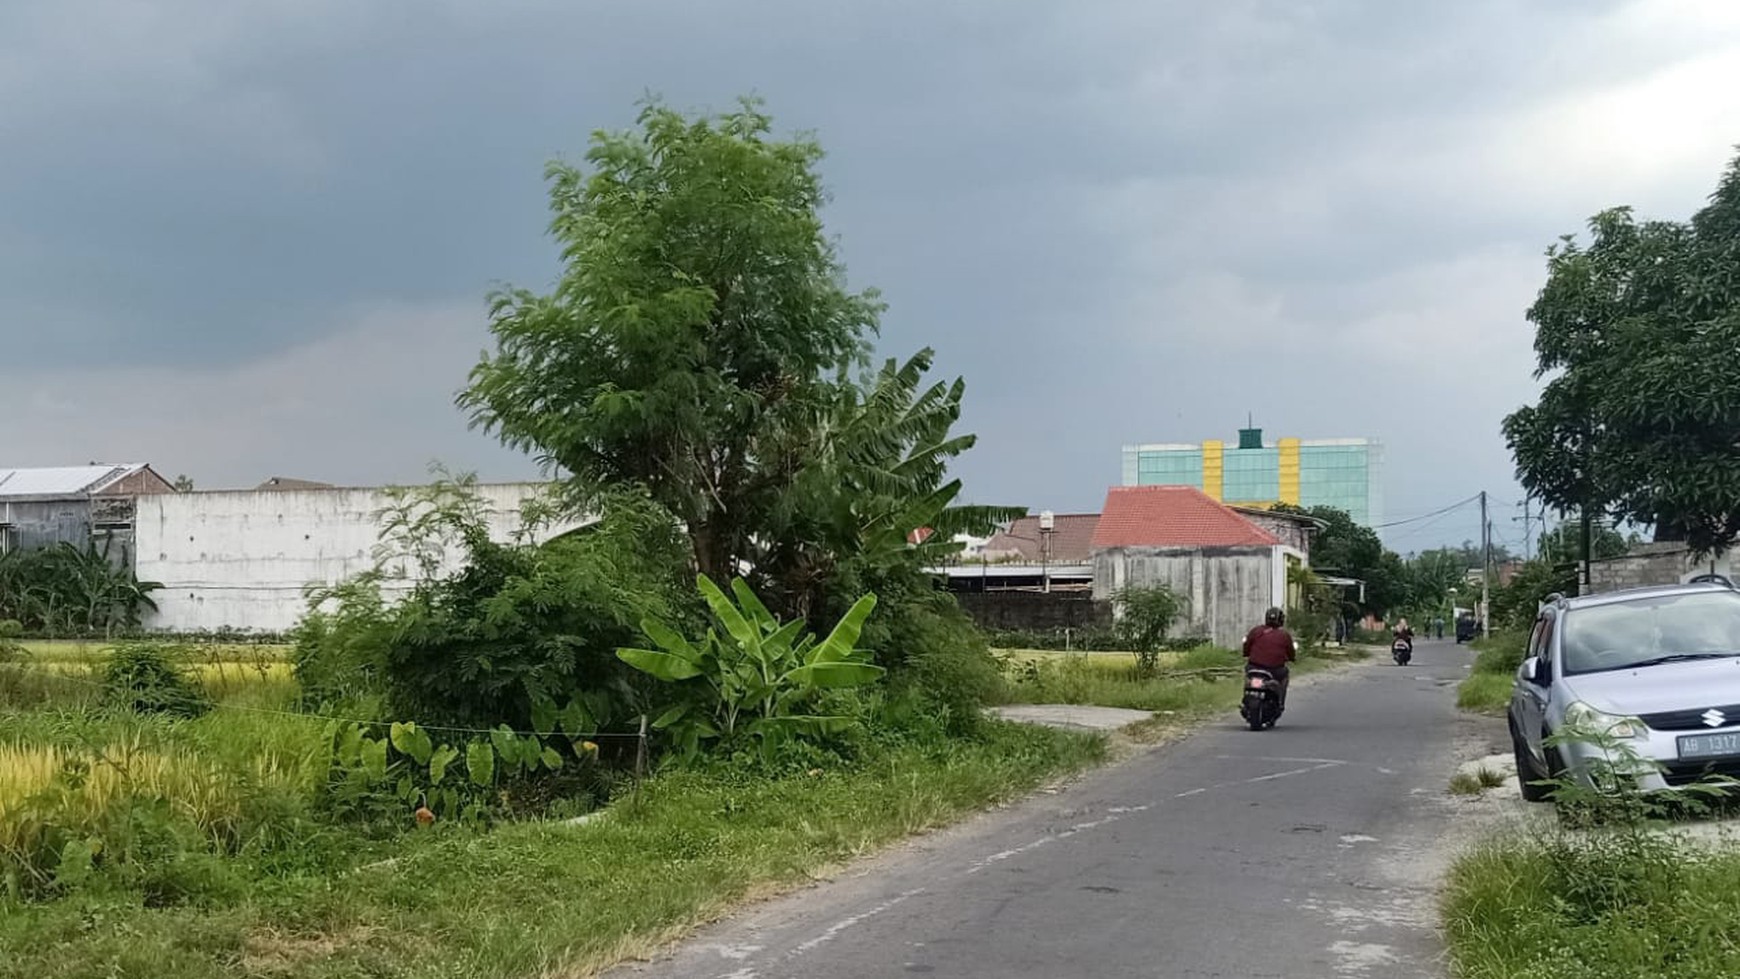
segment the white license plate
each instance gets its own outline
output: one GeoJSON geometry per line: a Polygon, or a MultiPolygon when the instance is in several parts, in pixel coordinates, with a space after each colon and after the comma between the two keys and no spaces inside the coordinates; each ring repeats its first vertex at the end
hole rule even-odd
{"type": "Polygon", "coordinates": [[[1707,758],[1740,755],[1740,733],[1714,733],[1706,734],[1682,735],[1677,740],[1678,757],[1684,759],[1707,758]]]}

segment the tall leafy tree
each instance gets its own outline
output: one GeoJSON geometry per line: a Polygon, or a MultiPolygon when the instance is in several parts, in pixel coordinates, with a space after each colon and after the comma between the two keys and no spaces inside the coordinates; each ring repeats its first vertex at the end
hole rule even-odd
{"type": "Polygon", "coordinates": [[[790,435],[835,399],[843,378],[863,362],[882,307],[873,292],[850,292],[817,211],[825,198],[815,169],[822,152],[813,139],[774,139],[769,117],[747,99],[733,112],[694,120],[655,102],[643,107],[636,131],[595,134],[585,160],[590,171],[559,162],[548,167],[554,234],[566,263],[554,290],[546,295],[515,288],[494,295],[491,316],[496,349],[477,364],[459,401],[478,425],[568,475],[581,503],[610,488],[640,487],[688,528],[696,569],[720,581],[735,578],[775,504],[797,478],[808,442],[790,435]]]}
{"type": "Polygon", "coordinates": [[[1685,540],[1700,552],[1726,550],[1740,533],[1740,376],[1733,368],[1734,351],[1740,348],[1740,161],[1727,169],[1708,205],[1687,221],[1638,221],[1628,207],[1603,211],[1590,221],[1587,245],[1567,236],[1548,253],[1548,278],[1527,316],[1536,327],[1537,377],[1549,378],[1537,404],[1520,409],[1505,419],[1504,430],[1522,482],[1536,497],[1559,509],[1605,513],[1627,522],[1654,526],[1657,540],[1685,540]]]}
{"type": "Polygon", "coordinates": [[[1334,507],[1320,506],[1305,508],[1281,504],[1276,510],[1315,517],[1323,526],[1313,534],[1310,555],[1313,568],[1323,571],[1330,571],[1365,582],[1365,598],[1357,610],[1380,615],[1403,606],[1409,598],[1407,568],[1399,556],[1385,548],[1375,531],[1353,520],[1347,512],[1334,507]]]}

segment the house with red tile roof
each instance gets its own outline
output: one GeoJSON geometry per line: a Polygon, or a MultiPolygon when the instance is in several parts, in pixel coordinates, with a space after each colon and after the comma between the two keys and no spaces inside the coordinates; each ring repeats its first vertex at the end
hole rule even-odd
{"type": "Polygon", "coordinates": [[[1216,643],[1236,648],[1249,628],[1261,622],[1266,608],[1285,605],[1288,565],[1306,563],[1306,552],[1291,535],[1273,533],[1251,517],[1216,501],[1192,486],[1154,486],[1112,487],[1091,539],[1094,598],[1109,601],[1124,587],[1165,586],[1185,600],[1185,620],[1174,627],[1174,634],[1206,636],[1216,643]]]}

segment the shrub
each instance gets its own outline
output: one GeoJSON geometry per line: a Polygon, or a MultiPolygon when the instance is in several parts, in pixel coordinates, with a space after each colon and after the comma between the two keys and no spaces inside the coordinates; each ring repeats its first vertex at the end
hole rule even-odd
{"type": "Polygon", "coordinates": [[[158,713],[184,717],[197,717],[210,709],[211,703],[203,689],[188,679],[176,665],[176,660],[185,657],[187,650],[183,647],[144,642],[119,644],[111,654],[103,670],[102,683],[106,698],[111,705],[141,713],[158,713]]]}
{"type": "Polygon", "coordinates": [[[378,573],[367,573],[332,587],[310,590],[308,611],[291,635],[294,646],[292,657],[300,698],[306,708],[346,714],[375,714],[385,693],[389,653],[397,625],[396,616],[385,606],[378,573]]]}
{"type": "Polygon", "coordinates": [[[438,724],[483,728],[506,724],[515,730],[531,730],[534,702],[546,699],[565,703],[580,695],[601,729],[633,714],[646,684],[614,655],[616,649],[639,641],[639,623],[650,618],[686,627],[690,602],[676,596],[685,551],[668,517],[648,507],[621,500],[599,522],[541,545],[494,543],[477,527],[466,528],[467,567],[451,576],[421,585],[397,612],[398,626],[389,648],[386,670],[388,708],[392,716],[438,724]]]}
{"type": "Polygon", "coordinates": [[[823,640],[804,634],[804,620],[779,623],[742,579],[733,580],[730,597],[704,574],[696,582],[718,625],[695,643],[688,640],[666,624],[649,617],[642,627],[657,648],[621,648],[616,653],[624,662],[668,684],[680,684],[674,703],[663,710],[652,726],[670,732],[681,755],[695,757],[706,743],[716,742],[723,751],[753,746],[764,761],[771,761],[784,742],[837,735],[853,726],[853,716],[825,703],[827,693],[862,686],[884,674],[857,645],[863,626],[877,603],[874,594],[861,597],[823,640]]]}
{"type": "Polygon", "coordinates": [[[1114,601],[1119,609],[1116,632],[1135,656],[1138,677],[1150,676],[1155,672],[1166,634],[1184,609],[1183,599],[1169,589],[1161,586],[1122,588],[1115,594],[1114,601]]]}
{"type": "Polygon", "coordinates": [[[1519,669],[1526,656],[1527,633],[1516,631],[1495,632],[1491,637],[1478,640],[1473,644],[1478,653],[1473,669],[1477,673],[1512,675],[1519,669]]]}

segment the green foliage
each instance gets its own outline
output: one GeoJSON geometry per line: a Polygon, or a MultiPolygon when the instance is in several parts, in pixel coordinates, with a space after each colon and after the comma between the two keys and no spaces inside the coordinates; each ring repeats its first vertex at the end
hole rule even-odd
{"type": "Polygon", "coordinates": [[[956,434],[965,384],[926,381],[934,357],[928,349],[859,378],[881,308],[873,293],[850,294],[819,219],[818,146],[806,139],[779,141],[757,103],[745,102],[738,112],[692,120],[654,103],[643,110],[636,133],[598,134],[587,157],[589,175],[563,163],[550,167],[553,228],[567,264],[558,287],[548,297],[514,290],[495,297],[492,326],[497,348],[476,367],[460,402],[475,423],[565,472],[567,502],[590,506],[611,493],[641,489],[685,531],[690,568],[721,582],[745,569],[760,597],[783,619],[802,619],[819,632],[867,591],[881,597],[885,623],[873,624],[863,643],[886,668],[928,662],[919,679],[978,675],[967,691],[932,690],[965,717],[966,698],[990,673],[982,643],[921,571],[951,554],[958,531],[984,532],[1020,510],[967,505],[947,466],[974,443],[973,435],[956,434]]]}
{"type": "Polygon", "coordinates": [[[786,453],[788,431],[801,430],[827,400],[831,379],[861,362],[881,308],[873,293],[850,294],[818,213],[824,195],[815,169],[822,152],[813,140],[774,140],[771,121],[752,100],[731,113],[692,120],[654,102],[643,107],[637,132],[597,133],[586,158],[591,174],[561,162],[548,167],[554,233],[567,266],[550,296],[510,289],[493,297],[491,326],[498,348],[478,364],[460,401],[477,425],[572,475],[571,486],[582,497],[604,488],[640,486],[689,529],[697,570],[722,579],[746,556],[773,497],[795,479],[803,459],[786,453]]]}
{"type": "Polygon", "coordinates": [[[1342,611],[1340,602],[1333,589],[1308,567],[1291,563],[1287,570],[1290,599],[1290,606],[1287,610],[1287,626],[1305,652],[1316,652],[1324,649],[1332,635],[1335,619],[1342,611]]]}
{"type": "MultiPolygon", "coordinates": [[[[1583,550],[1581,521],[1573,519],[1562,522],[1540,537],[1539,551],[1543,560],[1555,563],[1582,562],[1583,550]]],[[[1604,521],[1596,520],[1591,527],[1591,547],[1596,561],[1624,556],[1635,541],[1627,538],[1604,521]]]]}
{"type": "Polygon", "coordinates": [[[4,665],[19,662],[27,657],[28,652],[18,640],[23,634],[22,623],[13,619],[0,619],[0,665],[4,665]]]}
{"type": "Polygon", "coordinates": [[[1527,975],[1559,979],[1660,976],[1673,974],[1726,975],[1740,968],[1740,955],[1731,939],[1727,916],[1740,911],[1730,879],[1740,865],[1732,853],[1710,853],[1666,834],[1656,821],[1678,815],[1706,815],[1712,802],[1732,791],[1729,780],[1708,780],[1665,796],[1640,791],[1637,776],[1659,767],[1639,755],[1632,743],[1609,730],[1568,726],[1548,741],[1557,748],[1579,741],[1590,759],[1578,770],[1549,779],[1558,813],[1572,830],[1507,841],[1460,859],[1450,875],[1445,914],[1458,974],[1476,977],[1527,975]]]}
{"type": "Polygon", "coordinates": [[[211,708],[210,700],[201,687],[183,674],[176,662],[186,660],[188,651],[185,647],[143,642],[130,642],[117,645],[104,666],[101,680],[106,698],[112,705],[142,713],[157,713],[185,717],[199,716],[211,708]]]}
{"type": "Polygon", "coordinates": [[[821,692],[849,689],[873,682],[886,672],[856,646],[863,627],[877,603],[874,594],[861,597],[821,642],[805,632],[804,620],[778,621],[742,579],[733,579],[730,597],[703,574],[696,582],[717,626],[693,643],[669,625],[648,617],[642,627],[656,648],[623,647],[616,652],[623,662],[673,687],[673,703],[658,714],[653,727],[669,731],[679,753],[692,758],[709,742],[717,741],[727,751],[753,743],[764,759],[771,759],[783,742],[795,738],[818,738],[842,733],[854,723],[850,714],[827,712],[821,692]]]}
{"type": "Polygon", "coordinates": [[[1491,636],[1476,640],[1473,645],[1478,653],[1474,667],[1474,672],[1514,676],[1525,658],[1528,636],[1527,626],[1520,629],[1495,631],[1491,636]]]}
{"type": "Polygon", "coordinates": [[[537,702],[582,700],[599,730],[630,717],[637,699],[632,674],[615,658],[614,651],[638,638],[638,622],[646,618],[683,620],[687,604],[675,598],[681,559],[675,529],[657,512],[622,499],[595,525],[539,546],[496,544],[476,529],[467,535],[467,567],[451,576],[420,585],[398,612],[398,628],[387,657],[388,703],[392,715],[461,726],[490,727],[503,722],[519,730],[532,729],[537,702]]]}
{"type": "Polygon", "coordinates": [[[790,490],[781,496],[763,533],[756,535],[764,544],[752,561],[779,608],[788,614],[811,618],[813,627],[840,614],[853,597],[869,590],[883,597],[885,610],[908,606],[907,597],[934,608],[924,594],[935,589],[918,571],[946,562],[961,547],[953,539],[957,533],[990,533],[999,522],[1021,516],[1021,509],[959,505],[962,483],[947,478],[948,463],[973,446],[976,436],[953,432],[963,410],[964,381],[924,383],[934,355],[926,348],[903,363],[891,360],[861,384],[841,383],[831,388],[829,400],[802,426],[786,433],[790,452],[804,461],[790,490]]]}
{"type": "Polygon", "coordinates": [[[1536,329],[1537,377],[1549,377],[1537,404],[1519,409],[1504,420],[1504,430],[1522,481],[1534,496],[1565,512],[1585,507],[1637,525],[1654,525],[1658,539],[1685,539],[1699,552],[1723,551],[1740,531],[1740,454],[1734,450],[1733,433],[1740,428],[1740,376],[1730,369],[1733,351],[1740,346],[1740,281],[1732,273],[1740,257],[1740,159],[1728,167],[1708,205],[1687,221],[1637,221],[1629,208],[1612,208],[1591,218],[1586,246],[1566,235],[1548,254],[1548,279],[1528,314],[1536,329]]]}
{"type": "Polygon", "coordinates": [[[1478,653],[1471,674],[1458,686],[1458,708],[1489,714],[1502,714],[1509,705],[1516,673],[1525,657],[1528,632],[1525,625],[1521,630],[1494,631],[1489,637],[1478,639],[1473,644],[1478,653]]]}
{"type": "Polygon", "coordinates": [[[1509,673],[1474,672],[1458,684],[1457,707],[1463,710],[1494,715],[1502,715],[1509,705],[1513,691],[1514,675],[1509,673]]]}
{"type": "Polygon", "coordinates": [[[374,715],[385,696],[390,650],[398,628],[398,616],[389,610],[381,591],[382,575],[373,570],[327,587],[314,587],[308,590],[308,610],[292,632],[294,672],[304,707],[354,715],[374,715]]]}
{"type": "Polygon", "coordinates": [[[1137,676],[1146,677],[1153,675],[1168,632],[1185,608],[1183,599],[1165,586],[1130,586],[1118,590],[1112,598],[1119,611],[1115,631],[1135,656],[1137,676]]]}
{"type": "Polygon", "coordinates": [[[570,809],[582,798],[587,808],[603,803],[609,782],[597,768],[598,748],[590,739],[590,719],[582,706],[560,712],[545,734],[517,733],[501,725],[487,735],[456,744],[436,741],[429,731],[411,722],[389,724],[384,737],[370,737],[359,724],[334,722],[328,728],[329,761],[319,800],[322,809],[339,820],[402,829],[417,820],[418,810],[426,810],[429,821],[474,823],[494,819],[512,797],[512,790],[532,780],[560,776],[570,809]]]}
{"type": "Polygon", "coordinates": [[[66,636],[81,635],[110,636],[139,629],[144,613],[157,609],[151,595],[162,588],[161,583],[140,581],[132,571],[132,562],[124,547],[119,554],[112,554],[109,540],[100,547],[93,541],[81,548],[67,542],[45,549],[0,553],[0,619],[17,620],[27,632],[66,636]]]}
{"type": "Polygon", "coordinates": [[[1308,508],[1280,504],[1276,511],[1307,515],[1322,522],[1325,527],[1313,534],[1311,545],[1311,564],[1313,568],[1366,582],[1364,604],[1349,600],[1347,610],[1381,616],[1409,604],[1408,573],[1400,557],[1385,548],[1375,531],[1357,523],[1344,511],[1333,507],[1319,506],[1308,508]]]}
{"type": "MultiPolygon", "coordinates": [[[[138,886],[42,904],[0,903],[0,976],[71,979],[93,975],[226,979],[248,971],[290,979],[361,975],[380,977],[597,975],[743,898],[811,881],[817,873],[915,833],[947,825],[1104,757],[1104,740],[1024,725],[990,724],[975,741],[925,739],[888,746],[860,765],[778,778],[754,777],[726,768],[662,773],[584,827],[530,820],[496,822],[487,833],[462,821],[438,820],[431,830],[383,840],[361,837],[357,830],[285,817],[272,824],[294,828],[294,837],[268,855],[246,850],[229,862],[231,880],[176,906],[147,907],[138,886]]],[[[190,864],[160,877],[199,888],[200,868],[190,864]]],[[[400,825],[410,825],[409,813],[398,807],[400,825]]]]}
{"type": "Polygon", "coordinates": [[[295,669],[307,703],[347,716],[416,718],[424,723],[479,728],[506,724],[516,730],[532,730],[540,703],[580,704],[592,732],[631,718],[638,700],[634,673],[619,662],[613,651],[639,637],[638,622],[647,616],[684,620],[689,600],[679,598],[685,547],[666,513],[631,494],[613,495],[601,520],[543,543],[492,541],[483,523],[487,513],[468,476],[401,493],[386,513],[376,569],[338,586],[311,592],[311,611],[296,632],[295,669]],[[386,604],[380,586],[401,569],[421,576],[403,602],[386,604]],[[451,548],[466,556],[462,568],[442,576],[442,561],[451,548]]]}
{"type": "Polygon", "coordinates": [[[1571,569],[1560,570],[1553,561],[1537,559],[1524,563],[1506,584],[1491,591],[1490,620],[1494,628],[1512,630],[1528,630],[1535,619],[1541,603],[1551,594],[1575,594],[1577,589],[1577,573],[1571,569]]]}

